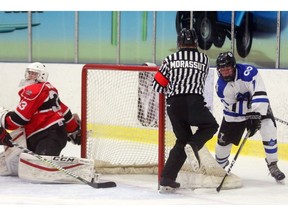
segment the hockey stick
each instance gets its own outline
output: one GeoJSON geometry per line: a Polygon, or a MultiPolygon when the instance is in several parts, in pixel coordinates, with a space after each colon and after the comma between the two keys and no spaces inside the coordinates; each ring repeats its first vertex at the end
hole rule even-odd
{"type": "Polygon", "coordinates": [[[275,120],[288,126],[288,122],[287,122],[276,117],[275,118],[274,116],[275,120]]]}
{"type": "Polygon", "coordinates": [[[72,177],[77,179],[82,182],[94,188],[107,188],[116,187],[116,183],[111,181],[105,182],[90,182],[84,179],[69,171],[60,166],[53,162],[39,155],[34,153],[28,149],[16,143],[12,143],[13,145],[14,146],[20,149],[24,152],[29,154],[48,164],[62,172],[72,177]]]}
{"type": "Polygon", "coordinates": [[[229,174],[233,166],[236,161],[236,160],[238,157],[238,156],[247,140],[250,134],[250,130],[249,132],[248,130],[241,144],[240,145],[238,150],[228,169],[220,184],[216,189],[217,192],[221,192],[220,191],[226,178],[229,174]]]}

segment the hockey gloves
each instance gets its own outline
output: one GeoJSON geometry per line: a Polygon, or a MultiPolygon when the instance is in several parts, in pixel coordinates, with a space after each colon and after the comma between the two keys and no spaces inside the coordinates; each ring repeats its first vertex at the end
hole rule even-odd
{"type": "Polygon", "coordinates": [[[257,112],[250,112],[246,114],[246,125],[247,131],[251,132],[250,133],[249,137],[252,137],[261,127],[261,114],[257,112]]]}
{"type": "Polygon", "coordinates": [[[0,126],[0,145],[7,145],[5,146],[13,147],[13,145],[11,141],[12,139],[9,133],[7,133],[7,132],[4,128],[0,126]]]}

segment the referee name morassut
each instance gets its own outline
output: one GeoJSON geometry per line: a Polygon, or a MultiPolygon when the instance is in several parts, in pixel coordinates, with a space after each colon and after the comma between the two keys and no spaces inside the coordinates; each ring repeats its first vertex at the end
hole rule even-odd
{"type": "Polygon", "coordinates": [[[175,61],[171,61],[170,63],[170,67],[173,68],[193,68],[201,70],[204,70],[205,68],[205,64],[193,61],[181,60],[177,60],[175,61]]]}

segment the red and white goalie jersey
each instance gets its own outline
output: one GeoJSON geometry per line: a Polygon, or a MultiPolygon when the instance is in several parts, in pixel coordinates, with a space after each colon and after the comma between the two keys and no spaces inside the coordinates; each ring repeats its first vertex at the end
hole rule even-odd
{"type": "Polygon", "coordinates": [[[5,117],[5,128],[9,130],[14,130],[20,127],[25,127],[26,137],[28,138],[39,132],[44,130],[55,124],[63,125],[64,122],[66,122],[66,132],[72,132],[77,129],[78,125],[73,117],[71,112],[69,108],[64,104],[60,101],[57,89],[52,85],[48,82],[41,82],[37,83],[23,87],[18,93],[20,97],[20,101],[15,111],[9,111],[5,117]]]}

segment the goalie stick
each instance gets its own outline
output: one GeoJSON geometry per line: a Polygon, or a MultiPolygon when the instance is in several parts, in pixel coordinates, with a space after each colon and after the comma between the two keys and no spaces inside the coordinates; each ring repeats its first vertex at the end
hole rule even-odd
{"type": "Polygon", "coordinates": [[[238,156],[247,140],[250,134],[250,130],[249,132],[248,130],[241,144],[240,145],[238,150],[228,169],[225,174],[225,175],[222,180],[220,184],[216,189],[217,192],[221,192],[220,191],[226,178],[229,174],[230,173],[233,166],[236,161],[236,160],[238,157],[238,156]]]}
{"type": "Polygon", "coordinates": [[[62,172],[72,177],[77,179],[82,182],[94,188],[107,188],[116,187],[116,183],[112,181],[104,182],[90,182],[84,179],[69,171],[60,166],[53,162],[39,155],[34,153],[28,149],[16,143],[12,143],[13,145],[14,146],[20,149],[24,152],[29,154],[48,164],[62,172]]]}

